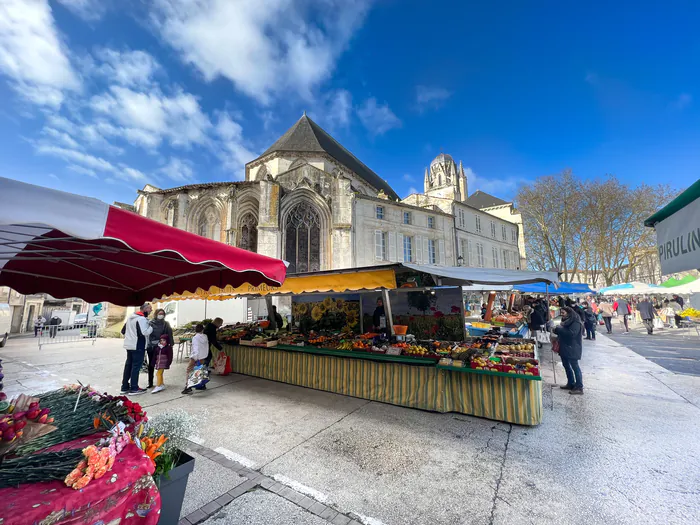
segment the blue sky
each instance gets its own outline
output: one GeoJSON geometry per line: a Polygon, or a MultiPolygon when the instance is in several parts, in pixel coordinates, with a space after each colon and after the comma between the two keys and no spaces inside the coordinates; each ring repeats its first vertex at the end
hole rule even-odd
{"type": "Polygon", "coordinates": [[[481,189],[506,198],[512,197],[518,185],[568,167],[587,179],[613,173],[629,184],[665,182],[681,190],[697,180],[700,158],[698,118],[700,103],[700,40],[696,36],[700,6],[691,2],[570,2],[438,2],[375,0],[5,0],[0,3],[0,155],[3,176],[114,201],[134,201],[136,189],[148,182],[163,188],[198,182],[243,179],[244,164],[257,156],[300,117],[304,110],[402,195],[422,186],[424,168],[442,150],[469,167],[469,192],[481,189]]]}

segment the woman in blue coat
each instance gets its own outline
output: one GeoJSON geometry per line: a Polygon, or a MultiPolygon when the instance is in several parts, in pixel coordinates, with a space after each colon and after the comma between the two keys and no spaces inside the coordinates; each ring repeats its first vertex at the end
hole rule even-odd
{"type": "Polygon", "coordinates": [[[559,341],[559,352],[567,377],[567,385],[559,387],[570,391],[570,394],[575,394],[582,395],[583,391],[582,374],[579,365],[579,361],[582,355],[583,324],[578,316],[571,307],[566,307],[562,309],[562,323],[553,330],[559,341]]]}

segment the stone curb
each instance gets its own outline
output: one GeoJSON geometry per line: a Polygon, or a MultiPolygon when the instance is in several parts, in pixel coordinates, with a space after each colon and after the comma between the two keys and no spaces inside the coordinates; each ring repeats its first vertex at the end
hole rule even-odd
{"type": "Polygon", "coordinates": [[[354,519],[352,514],[347,515],[264,475],[260,472],[249,468],[226,457],[218,452],[193,442],[189,442],[188,449],[218,464],[235,472],[247,480],[231,490],[217,497],[179,520],[179,525],[196,525],[215,515],[231,502],[246,493],[255,489],[268,491],[281,497],[303,509],[321,518],[334,525],[363,525],[358,521],[354,519]]]}

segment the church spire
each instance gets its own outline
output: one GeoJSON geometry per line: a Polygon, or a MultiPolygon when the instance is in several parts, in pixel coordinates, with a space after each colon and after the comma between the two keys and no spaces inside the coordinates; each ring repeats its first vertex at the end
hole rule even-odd
{"type": "Polygon", "coordinates": [[[424,183],[424,191],[428,191],[428,190],[430,187],[429,172],[427,167],[425,168],[424,183]]]}

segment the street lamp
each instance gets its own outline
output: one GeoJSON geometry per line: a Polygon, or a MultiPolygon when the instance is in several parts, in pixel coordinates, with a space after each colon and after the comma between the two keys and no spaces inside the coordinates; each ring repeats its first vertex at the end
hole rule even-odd
{"type": "Polygon", "coordinates": [[[457,259],[458,266],[461,267],[463,265],[464,259],[462,255],[459,255],[457,259]]]}

